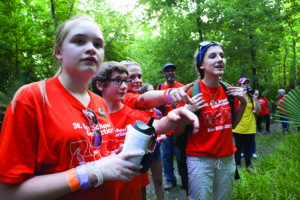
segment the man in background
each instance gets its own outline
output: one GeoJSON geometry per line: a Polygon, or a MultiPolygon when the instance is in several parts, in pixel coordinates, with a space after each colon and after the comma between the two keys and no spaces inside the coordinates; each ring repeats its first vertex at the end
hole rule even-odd
{"type": "Polygon", "coordinates": [[[280,112],[281,117],[280,118],[281,122],[282,120],[282,133],[284,134],[288,134],[290,132],[289,129],[289,124],[288,119],[286,119],[284,114],[282,113],[286,113],[280,108],[283,108],[279,105],[284,101],[283,99],[285,96],[285,90],[283,89],[279,89],[278,91],[279,99],[277,103],[277,108],[280,112]]]}
{"type": "MultiPolygon", "coordinates": [[[[175,155],[177,162],[177,166],[179,166],[180,160],[180,151],[174,145],[174,138],[173,131],[171,131],[165,135],[167,135],[167,140],[164,142],[162,144],[163,161],[164,173],[167,183],[164,188],[167,191],[171,190],[173,187],[177,186],[177,182],[176,177],[174,173],[174,155],[175,155]]],[[[160,84],[157,88],[157,90],[167,90],[173,88],[178,88],[184,86],[182,83],[175,81],[176,71],[176,67],[173,63],[168,63],[164,65],[163,70],[163,76],[164,76],[166,80],[165,82],[160,84]]],[[[160,110],[161,110],[163,115],[167,115],[167,113],[174,109],[177,105],[170,102],[171,103],[160,106],[160,110]]],[[[184,173],[182,169],[178,167],[179,175],[180,173],[182,180],[184,177],[184,173]]],[[[188,186],[182,185],[181,188],[184,189],[188,186]]],[[[181,182],[184,183],[184,181],[181,182]]]]}

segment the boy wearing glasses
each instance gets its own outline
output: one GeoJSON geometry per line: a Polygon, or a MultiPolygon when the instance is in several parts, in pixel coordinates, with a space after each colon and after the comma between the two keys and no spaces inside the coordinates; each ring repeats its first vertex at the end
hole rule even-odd
{"type": "MultiPolygon", "coordinates": [[[[128,79],[128,73],[127,69],[124,65],[117,62],[112,61],[104,63],[99,71],[92,79],[92,84],[93,92],[103,97],[107,104],[110,117],[114,125],[116,133],[116,145],[117,147],[121,146],[124,142],[126,136],[127,128],[126,130],[127,125],[133,125],[136,120],[139,120],[147,123],[153,114],[155,116],[157,115],[153,112],[143,111],[131,108],[124,104],[122,102],[127,92],[127,85],[130,81],[128,79]]],[[[141,199],[141,192],[140,194],[141,186],[141,181],[140,177],[135,177],[131,182],[127,183],[119,182],[119,199],[141,199]]],[[[173,129],[176,125],[180,124],[180,121],[177,123],[172,122],[172,117],[168,116],[158,121],[156,119],[153,124],[153,125],[158,135],[163,134],[173,129]]],[[[183,113],[188,110],[182,110],[176,109],[171,115],[176,113],[181,117],[183,113]]]]}

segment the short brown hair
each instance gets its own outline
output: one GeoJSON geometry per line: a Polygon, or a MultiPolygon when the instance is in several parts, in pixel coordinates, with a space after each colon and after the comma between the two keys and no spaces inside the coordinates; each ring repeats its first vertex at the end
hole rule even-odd
{"type": "Polygon", "coordinates": [[[100,69],[92,78],[91,84],[93,92],[101,96],[103,96],[102,95],[101,91],[97,88],[96,82],[99,81],[100,81],[102,86],[105,87],[107,86],[107,82],[111,79],[112,73],[116,71],[120,73],[126,73],[128,76],[128,69],[122,64],[118,62],[114,61],[104,62],[100,69]]]}

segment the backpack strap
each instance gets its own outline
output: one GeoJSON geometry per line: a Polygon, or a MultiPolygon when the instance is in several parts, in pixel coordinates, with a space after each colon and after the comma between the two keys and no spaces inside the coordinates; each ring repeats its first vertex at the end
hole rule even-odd
{"type": "Polygon", "coordinates": [[[226,92],[227,92],[229,86],[230,87],[232,86],[227,83],[222,81],[219,81],[220,85],[221,85],[225,92],[230,105],[231,112],[231,116],[233,116],[235,104],[235,97],[233,96],[228,96],[226,92]]]}
{"type": "MultiPolygon", "coordinates": [[[[191,97],[193,97],[201,92],[199,81],[198,79],[197,81],[195,81],[193,86],[191,88],[191,97]]],[[[233,96],[228,96],[226,92],[226,95],[229,102],[232,116],[233,116],[234,109],[235,105],[235,100],[234,102],[235,97],[233,96]]],[[[229,91],[228,90],[228,87],[230,87],[232,86],[227,83],[222,81],[219,81],[220,84],[225,92],[229,91]]]]}
{"type": "Polygon", "coordinates": [[[195,81],[193,86],[191,88],[191,97],[193,97],[198,94],[200,93],[200,87],[199,80],[195,81]]]}
{"type": "Polygon", "coordinates": [[[159,85],[159,88],[157,89],[161,90],[162,84],[161,82],[159,85]]]}

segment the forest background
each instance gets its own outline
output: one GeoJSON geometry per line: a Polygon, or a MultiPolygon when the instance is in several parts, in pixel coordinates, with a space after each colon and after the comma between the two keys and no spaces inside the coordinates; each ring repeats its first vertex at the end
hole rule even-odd
{"type": "MultiPolygon", "coordinates": [[[[278,88],[285,88],[287,92],[300,84],[299,58],[300,20],[300,0],[180,0],[137,0],[131,1],[131,6],[126,6],[125,1],[109,0],[7,0],[0,2],[0,19],[1,23],[0,38],[0,92],[9,96],[21,85],[51,77],[56,73],[58,66],[53,57],[53,47],[56,27],[71,17],[77,15],[87,15],[93,17],[102,28],[105,41],[105,61],[135,60],[140,64],[143,70],[143,81],[151,83],[155,87],[165,80],[162,73],[163,65],[169,62],[174,63],[177,67],[177,75],[176,80],[185,84],[197,79],[198,75],[193,62],[194,52],[198,47],[200,41],[209,40],[217,41],[222,43],[226,59],[226,69],[222,80],[236,86],[240,77],[250,77],[252,88],[257,89],[270,100],[272,107],[275,111],[275,104],[278,88]]],[[[5,107],[2,103],[0,112],[4,115],[5,107]]]]}

